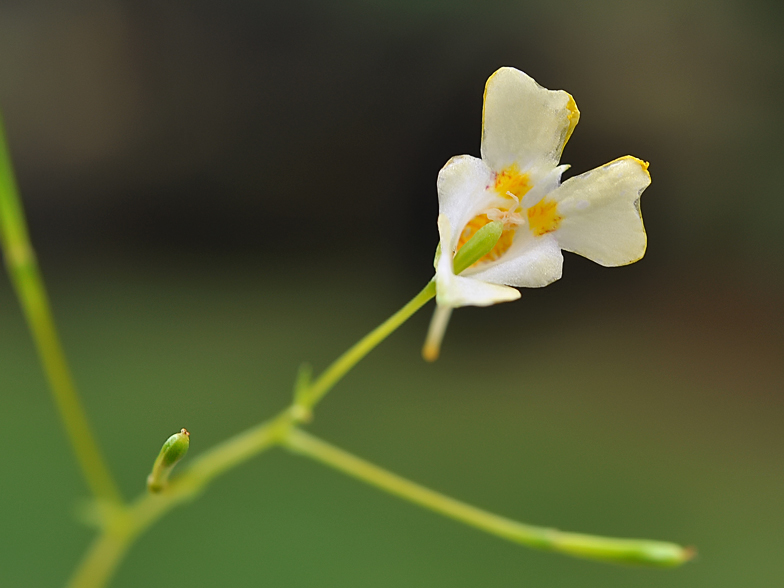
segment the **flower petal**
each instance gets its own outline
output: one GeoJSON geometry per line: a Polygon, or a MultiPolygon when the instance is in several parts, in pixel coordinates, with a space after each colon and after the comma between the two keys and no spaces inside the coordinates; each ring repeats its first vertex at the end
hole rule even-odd
{"type": "Polygon", "coordinates": [[[436,268],[436,300],[439,305],[451,307],[472,306],[486,306],[501,302],[510,301],[520,298],[520,292],[513,288],[484,282],[471,278],[454,275],[453,266],[454,249],[446,245],[451,239],[451,225],[444,214],[438,216],[438,226],[441,239],[442,252],[436,268]]]}
{"type": "Polygon", "coordinates": [[[618,266],[632,263],[640,259],[645,253],[647,241],[639,206],[640,195],[651,182],[647,163],[630,156],[626,156],[566,181],[547,197],[559,202],[557,210],[562,219],[555,234],[562,248],[588,258],[604,266],[618,266]]]}
{"type": "Polygon", "coordinates": [[[513,288],[485,282],[471,278],[453,275],[449,277],[440,276],[437,280],[437,295],[436,299],[438,304],[452,307],[473,306],[488,306],[498,303],[516,300],[521,297],[520,292],[513,288]]]}
{"type": "Polygon", "coordinates": [[[557,188],[560,184],[561,175],[572,166],[565,164],[553,168],[550,172],[543,176],[521,200],[521,204],[524,209],[530,208],[538,203],[548,194],[557,188]]]}
{"type": "MultiPolygon", "coordinates": [[[[437,184],[439,203],[439,212],[447,217],[451,227],[461,228],[482,209],[486,208],[493,196],[487,193],[486,187],[492,182],[493,173],[481,159],[466,155],[452,157],[439,172],[437,184]]],[[[447,244],[447,249],[452,250],[456,247],[460,232],[452,235],[454,241],[447,244]]]]}
{"type": "Polygon", "coordinates": [[[497,172],[515,163],[520,170],[533,172],[532,177],[536,182],[538,173],[545,173],[557,164],[566,143],[579,119],[579,112],[571,95],[563,91],[548,90],[540,86],[530,77],[517,69],[505,67],[495,72],[487,81],[484,100],[482,143],[481,151],[482,157],[492,169],[497,172]]]}
{"type": "Polygon", "coordinates": [[[499,261],[473,270],[469,269],[463,274],[467,277],[494,283],[520,287],[543,287],[559,279],[562,274],[563,257],[557,241],[553,233],[537,237],[525,233],[526,228],[519,229],[512,246],[499,261]]]}

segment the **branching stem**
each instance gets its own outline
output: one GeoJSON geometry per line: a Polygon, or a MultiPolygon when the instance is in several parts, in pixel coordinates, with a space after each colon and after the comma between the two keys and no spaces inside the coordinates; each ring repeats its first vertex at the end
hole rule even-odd
{"type": "Polygon", "coordinates": [[[461,502],[398,476],[315,437],[297,427],[298,423],[308,419],[314,407],[348,371],[435,295],[435,282],[431,281],[407,304],[342,355],[317,378],[310,383],[308,371],[300,371],[293,404],[272,419],[238,434],[197,457],[159,493],[145,493],[129,504],[124,503],[90,429],[60,343],[43,282],[29,238],[0,118],[0,240],[11,279],[31,331],[57,407],[85,479],[95,498],[102,529],[68,583],[69,588],[102,588],[106,586],[132,544],[142,533],[174,507],[195,498],[214,478],[278,444],[383,490],[458,521],[515,542],[538,548],[599,560],[667,567],[679,565],[691,558],[692,552],[675,544],[655,541],[618,539],[563,532],[554,529],[523,524],[461,502]]]}

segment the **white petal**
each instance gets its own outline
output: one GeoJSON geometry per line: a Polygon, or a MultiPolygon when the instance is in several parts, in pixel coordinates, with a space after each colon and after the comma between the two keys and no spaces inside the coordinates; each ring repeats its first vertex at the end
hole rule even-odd
{"type": "MultiPolygon", "coordinates": [[[[486,188],[492,181],[493,173],[481,159],[466,155],[452,157],[439,172],[437,184],[439,203],[439,212],[448,218],[451,227],[461,228],[482,210],[486,208],[492,195],[488,194],[486,188]]],[[[453,236],[454,242],[449,242],[449,249],[455,248],[461,232],[457,231],[453,236]]]]}
{"type": "Polygon", "coordinates": [[[438,304],[452,307],[473,306],[488,306],[498,303],[516,300],[520,298],[520,292],[513,288],[494,284],[467,277],[453,275],[449,278],[437,277],[437,294],[436,299],[438,304]]]}
{"type": "Polygon", "coordinates": [[[556,238],[551,234],[536,237],[527,232],[526,227],[521,227],[512,246],[497,262],[466,271],[464,275],[468,277],[494,283],[520,287],[543,287],[559,279],[562,274],[563,257],[556,238]]]}
{"type": "Polygon", "coordinates": [[[647,170],[648,164],[631,156],[626,156],[566,181],[547,197],[558,202],[557,212],[563,218],[555,234],[561,248],[582,255],[604,266],[618,266],[632,263],[640,259],[645,253],[647,240],[639,207],[640,195],[650,183],[650,176],[647,170]]]}
{"type": "Polygon", "coordinates": [[[504,67],[495,72],[487,81],[485,92],[483,116],[482,157],[495,172],[516,163],[521,171],[533,170],[535,181],[536,170],[549,171],[559,160],[564,146],[579,119],[579,113],[572,97],[567,92],[548,90],[538,85],[531,77],[514,68],[504,67]]]}
{"type": "Polygon", "coordinates": [[[521,201],[522,208],[526,209],[537,204],[545,196],[557,188],[560,184],[561,175],[572,166],[565,164],[554,168],[540,179],[523,198],[521,201]]]}
{"type": "Polygon", "coordinates": [[[446,245],[451,239],[451,226],[445,215],[439,215],[438,224],[442,248],[442,252],[436,268],[436,301],[439,305],[451,307],[472,306],[486,306],[501,302],[516,300],[520,297],[519,291],[508,287],[484,282],[474,279],[455,275],[453,271],[453,264],[454,250],[446,245]]]}

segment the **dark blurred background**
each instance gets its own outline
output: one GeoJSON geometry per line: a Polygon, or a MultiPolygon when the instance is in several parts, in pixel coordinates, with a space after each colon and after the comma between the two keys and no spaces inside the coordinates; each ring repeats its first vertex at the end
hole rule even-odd
{"type": "MultiPolygon", "coordinates": [[[[783,391],[784,197],[777,171],[784,154],[784,12],[779,2],[701,1],[626,2],[372,1],[306,2],[3,1],[0,5],[0,101],[33,236],[84,401],[126,495],[138,494],[163,439],[184,425],[191,430],[194,454],[284,407],[300,360],[320,368],[406,301],[430,277],[437,236],[435,178],[452,154],[479,154],[483,82],[502,64],[523,69],[544,86],[573,93],[583,117],[562,158],[576,175],[627,153],[651,162],[652,184],[641,200],[650,242],[647,256],[635,266],[609,270],[567,253],[563,279],[543,290],[526,290],[518,303],[455,312],[440,362],[428,366],[418,358],[429,308],[373,353],[324,402],[311,429],[341,446],[439,490],[520,520],[578,531],[664,539],[698,545],[700,558],[680,570],[658,571],[614,567],[532,552],[453,523],[281,451],[268,453],[219,479],[198,502],[172,513],[136,544],[112,586],[428,586],[656,587],[777,586],[784,581],[783,391]]],[[[73,516],[86,492],[65,441],[10,286],[4,277],[0,292],[0,586],[61,586],[92,537],[73,516]]]]}

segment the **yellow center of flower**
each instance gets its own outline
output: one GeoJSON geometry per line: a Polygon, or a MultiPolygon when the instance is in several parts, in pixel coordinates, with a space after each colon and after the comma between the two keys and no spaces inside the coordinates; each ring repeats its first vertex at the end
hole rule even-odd
{"type": "Polygon", "coordinates": [[[557,214],[557,202],[544,198],[537,204],[527,210],[528,222],[532,233],[536,236],[541,236],[557,229],[560,224],[562,217],[557,214]]]}
{"type": "Polygon", "coordinates": [[[473,265],[477,265],[498,260],[511,246],[518,228],[527,223],[535,237],[556,230],[561,220],[556,211],[557,203],[544,199],[524,213],[521,208],[520,202],[525,194],[531,189],[530,176],[525,173],[521,173],[517,165],[513,164],[495,175],[494,183],[488,187],[504,198],[505,204],[497,208],[490,209],[476,216],[467,223],[462,232],[457,247],[458,251],[481,228],[493,220],[503,222],[503,232],[493,249],[473,265]]]}
{"type": "Polygon", "coordinates": [[[519,200],[531,189],[530,178],[528,174],[521,172],[516,164],[513,164],[496,174],[495,181],[493,188],[500,195],[505,198],[510,198],[510,194],[515,196],[519,200]]]}

